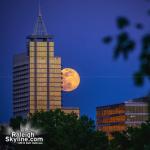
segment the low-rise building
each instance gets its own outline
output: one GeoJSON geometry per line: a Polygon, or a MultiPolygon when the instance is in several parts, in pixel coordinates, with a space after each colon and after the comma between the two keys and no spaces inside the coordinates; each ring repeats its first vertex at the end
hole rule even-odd
{"type": "Polygon", "coordinates": [[[129,127],[137,127],[148,120],[149,120],[150,114],[150,97],[143,97],[141,98],[136,99],[125,101],[126,102],[110,105],[97,107],[96,110],[96,122],[97,130],[99,130],[105,132],[110,136],[113,132],[120,132],[125,130],[129,127]]]}

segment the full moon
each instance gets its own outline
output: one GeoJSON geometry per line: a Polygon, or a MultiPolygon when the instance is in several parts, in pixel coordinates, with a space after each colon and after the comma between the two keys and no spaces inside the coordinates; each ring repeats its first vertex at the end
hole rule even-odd
{"type": "Polygon", "coordinates": [[[75,90],[79,85],[80,81],[80,77],[78,73],[73,69],[69,68],[66,68],[62,70],[62,90],[68,92],[75,90]]]}

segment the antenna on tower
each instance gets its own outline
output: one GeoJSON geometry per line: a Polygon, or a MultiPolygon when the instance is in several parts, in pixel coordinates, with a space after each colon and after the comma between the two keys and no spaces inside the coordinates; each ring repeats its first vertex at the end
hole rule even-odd
{"type": "Polygon", "coordinates": [[[44,36],[42,35],[47,35],[47,31],[42,17],[41,9],[41,5],[40,0],[38,0],[39,4],[38,8],[39,6],[38,11],[38,18],[37,22],[35,26],[33,35],[44,36]]]}
{"type": "Polygon", "coordinates": [[[40,0],[38,1],[39,3],[39,16],[42,16],[41,9],[41,4],[40,0]]]}

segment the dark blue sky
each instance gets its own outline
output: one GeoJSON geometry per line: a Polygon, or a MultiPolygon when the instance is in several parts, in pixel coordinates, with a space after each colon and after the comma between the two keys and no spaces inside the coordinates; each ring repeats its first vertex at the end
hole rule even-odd
{"type": "MultiPolygon", "coordinates": [[[[114,61],[112,57],[113,53],[113,45],[108,46],[103,44],[101,40],[102,37],[109,34],[117,34],[118,32],[115,23],[117,16],[127,16],[133,23],[144,22],[145,24],[144,32],[148,32],[150,28],[150,19],[146,14],[149,3],[143,0],[41,0],[43,17],[49,33],[55,35],[55,54],[62,57],[62,67],[70,67],[76,69],[79,73],[81,77],[81,83],[78,89],[70,93],[63,93],[63,101],[65,106],[79,106],[81,110],[81,114],[86,114],[94,119],[95,119],[96,106],[122,102],[129,99],[143,96],[147,94],[149,89],[149,83],[147,82],[144,87],[140,88],[134,86],[132,75],[136,70],[137,72],[139,66],[138,57],[140,46],[138,44],[136,51],[134,51],[129,60],[125,62],[121,57],[118,61],[114,61]]],[[[0,3],[0,66],[0,122],[4,122],[8,120],[12,114],[12,58],[14,54],[24,51],[26,51],[26,36],[32,33],[37,18],[38,6],[37,0],[1,0],[0,3]]],[[[140,41],[139,37],[144,33],[132,27],[128,29],[131,33],[132,37],[140,41]]]]}

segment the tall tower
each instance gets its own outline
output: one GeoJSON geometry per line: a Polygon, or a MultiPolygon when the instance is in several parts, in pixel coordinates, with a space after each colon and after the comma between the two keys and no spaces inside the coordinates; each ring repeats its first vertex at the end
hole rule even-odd
{"type": "Polygon", "coordinates": [[[53,37],[47,33],[46,27],[45,27],[41,12],[39,7],[39,13],[36,25],[34,31],[33,35],[28,36],[28,46],[27,44],[28,49],[29,61],[29,87],[30,91],[29,106],[30,113],[35,113],[33,112],[43,110],[45,111],[51,109],[61,108],[61,58],[59,57],[55,57],[54,54],[54,44],[53,37]]]}
{"type": "Polygon", "coordinates": [[[48,34],[42,17],[41,11],[39,6],[39,12],[37,22],[35,26],[33,34],[29,35],[27,38],[27,53],[20,54],[13,57],[13,110],[14,116],[27,116],[27,114],[36,112],[37,111],[44,111],[53,110],[58,108],[66,113],[70,113],[74,112],[79,116],[80,112],[79,108],[71,107],[62,107],[61,99],[62,87],[62,80],[61,61],[61,57],[55,57],[54,52],[54,45],[53,36],[48,34]]]}

